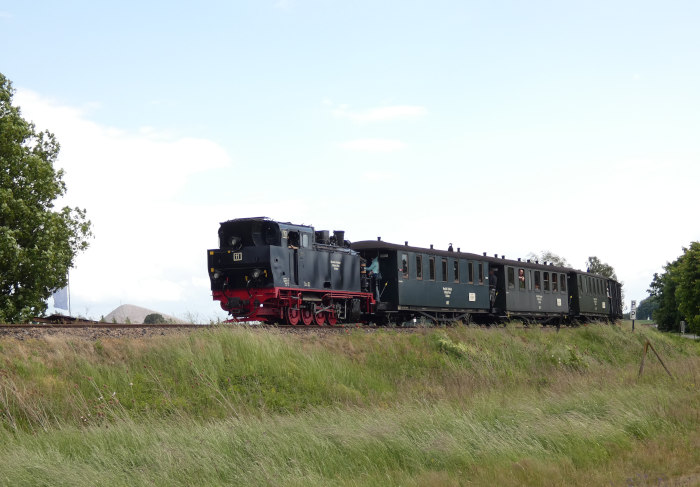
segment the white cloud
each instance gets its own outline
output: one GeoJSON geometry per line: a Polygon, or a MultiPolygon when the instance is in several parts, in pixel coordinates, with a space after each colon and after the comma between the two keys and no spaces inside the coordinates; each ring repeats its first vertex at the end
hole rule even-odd
{"type": "Polygon", "coordinates": [[[389,106],[379,107],[362,110],[354,110],[348,105],[339,105],[332,110],[333,115],[338,118],[342,118],[349,119],[355,122],[364,123],[380,122],[385,121],[413,119],[421,118],[426,115],[427,111],[424,107],[420,106],[404,105],[389,106]]]}
{"type": "Polygon", "coordinates": [[[394,152],[402,150],[406,147],[405,143],[399,140],[392,139],[370,138],[358,139],[344,142],[338,145],[344,150],[358,151],[378,153],[379,152],[385,153],[390,152],[394,152]]]}
{"type": "Polygon", "coordinates": [[[205,249],[215,243],[218,219],[202,219],[203,214],[223,215],[227,210],[178,202],[190,177],[197,173],[224,169],[232,163],[225,149],[210,140],[185,137],[176,139],[167,137],[150,128],[134,133],[100,125],[88,119],[84,111],[49,101],[32,92],[18,90],[13,103],[21,107],[24,118],[35,122],[38,129],[47,129],[55,134],[62,148],[56,165],[64,169],[67,194],[56,206],[70,205],[86,208],[88,218],[92,221],[95,238],[90,242],[90,248],[78,257],[75,268],[71,273],[71,293],[74,302],[93,303],[110,303],[116,306],[121,303],[148,304],[154,301],[163,302],[186,301],[202,294],[201,276],[205,278],[205,249]],[[191,276],[200,277],[200,281],[193,281],[191,276]]]}

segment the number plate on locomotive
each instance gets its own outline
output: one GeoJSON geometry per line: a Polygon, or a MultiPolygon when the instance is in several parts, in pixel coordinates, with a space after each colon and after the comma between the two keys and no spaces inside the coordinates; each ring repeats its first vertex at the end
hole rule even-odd
{"type": "Polygon", "coordinates": [[[242,259],[242,252],[237,252],[233,253],[233,260],[234,262],[243,260],[242,259]]]}

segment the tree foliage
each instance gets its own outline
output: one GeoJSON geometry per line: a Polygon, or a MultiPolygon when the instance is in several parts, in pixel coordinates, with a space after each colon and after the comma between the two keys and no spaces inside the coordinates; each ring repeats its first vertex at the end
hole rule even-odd
{"type": "Polygon", "coordinates": [[[531,252],[527,255],[527,258],[534,261],[545,262],[550,262],[557,266],[566,267],[570,267],[568,261],[564,258],[548,250],[543,250],[538,254],[531,252]]]}
{"type": "Polygon", "coordinates": [[[641,300],[637,307],[637,317],[640,319],[651,319],[653,313],[658,307],[658,300],[655,296],[650,296],[642,300],[641,300]]]}
{"type": "Polygon", "coordinates": [[[680,331],[680,321],[687,321],[690,330],[700,334],[700,242],[692,242],[689,248],[683,248],[683,254],[673,262],[665,264],[663,274],[655,273],[649,289],[650,295],[660,304],[654,312],[653,317],[660,329],[671,331],[680,331]]]}
{"type": "Polygon", "coordinates": [[[152,313],[147,315],[144,319],[143,324],[162,324],[167,323],[166,319],[160,314],[158,313],[152,313]]]}
{"type": "Polygon", "coordinates": [[[63,171],[54,169],[60,146],[52,133],[36,131],[34,124],[23,119],[19,107],[12,105],[13,90],[11,82],[0,72],[0,322],[17,322],[46,311],[46,299],[56,290],[66,285],[68,268],[72,267],[76,253],[87,248],[91,225],[83,209],[65,207],[55,210],[54,201],[65,194],[66,187],[63,181],[63,171]]]}
{"type": "Polygon", "coordinates": [[[617,277],[614,268],[610,265],[601,261],[598,257],[594,256],[590,256],[587,261],[586,265],[588,272],[600,275],[617,281],[617,277]]]}

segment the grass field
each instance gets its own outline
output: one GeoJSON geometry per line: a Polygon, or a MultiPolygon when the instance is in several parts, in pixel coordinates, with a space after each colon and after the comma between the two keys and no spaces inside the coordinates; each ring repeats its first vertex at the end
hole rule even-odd
{"type": "Polygon", "coordinates": [[[271,330],[218,328],[146,339],[129,338],[90,340],[55,335],[33,340],[0,339],[0,485],[583,485],[700,485],[700,343],[641,327],[592,325],[555,331],[511,326],[495,329],[468,327],[420,329],[410,333],[390,329],[373,332],[354,330],[331,334],[289,334],[271,330]],[[672,373],[671,379],[653,354],[647,355],[643,376],[638,377],[644,341],[650,340],[672,373]]]}

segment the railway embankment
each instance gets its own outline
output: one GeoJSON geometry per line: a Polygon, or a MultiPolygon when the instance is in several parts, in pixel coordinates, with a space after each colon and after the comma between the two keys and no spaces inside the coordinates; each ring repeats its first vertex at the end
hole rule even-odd
{"type": "Polygon", "coordinates": [[[133,335],[74,335],[67,331],[21,337],[0,336],[0,484],[21,485],[91,485],[108,483],[139,485],[647,485],[654,480],[663,485],[695,485],[700,463],[700,344],[650,329],[592,325],[555,331],[511,326],[496,329],[472,327],[422,328],[414,331],[346,329],[329,333],[290,333],[282,330],[224,326],[133,335]],[[647,356],[642,376],[638,373],[646,340],[650,340],[673,376],[669,376],[654,356],[647,356]]]}

